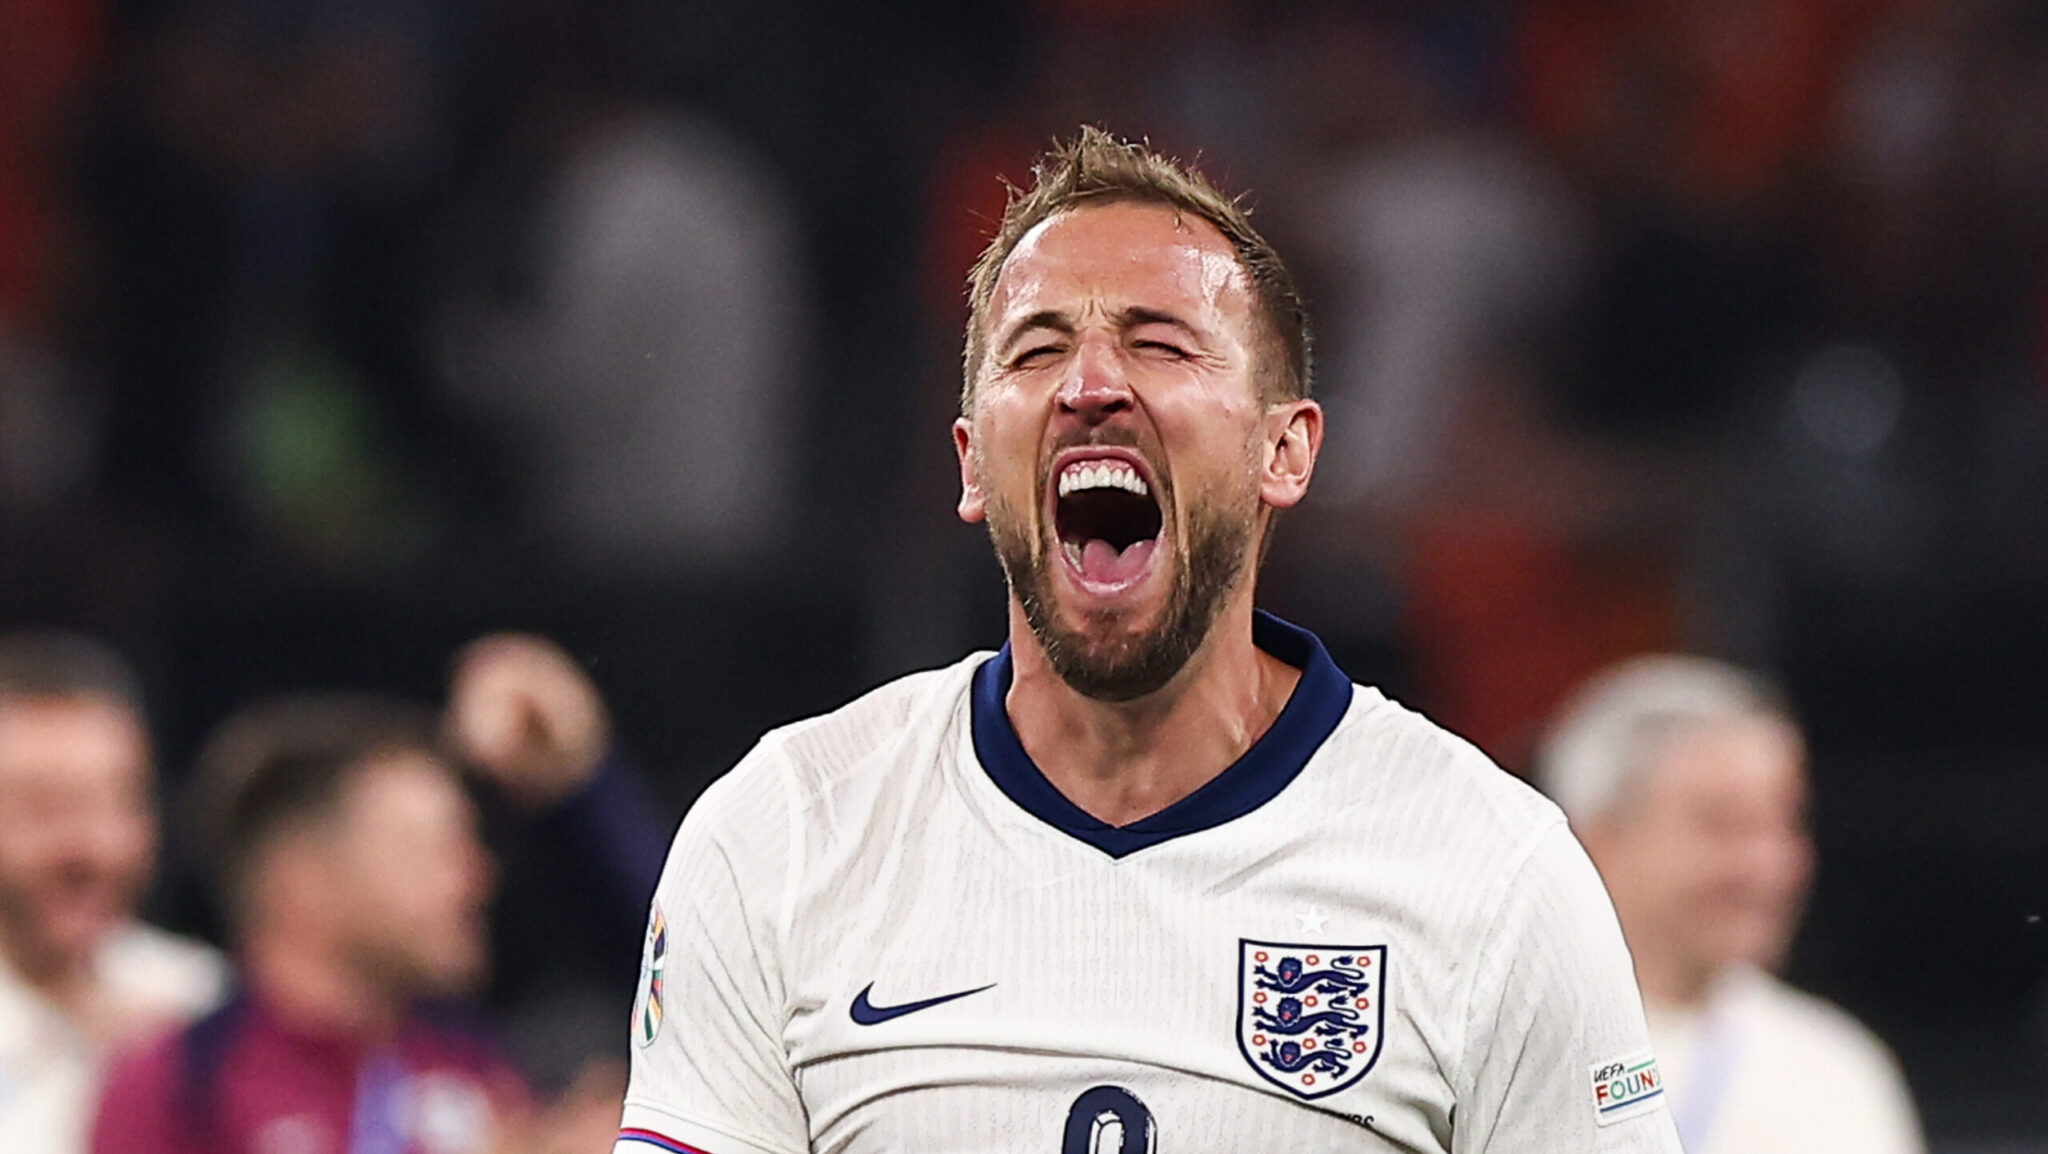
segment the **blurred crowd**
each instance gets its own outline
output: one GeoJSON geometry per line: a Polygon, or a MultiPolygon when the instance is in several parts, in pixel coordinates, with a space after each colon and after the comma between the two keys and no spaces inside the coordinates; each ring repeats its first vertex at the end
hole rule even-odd
{"type": "MultiPolygon", "coordinates": [[[[1340,662],[1527,773],[1548,719],[1589,676],[1640,651],[1704,652],[1777,673],[1810,748],[1817,872],[1788,973],[1860,1014],[1898,1053],[1938,1149],[2048,1135],[2048,836],[2048,136],[2048,8],[2028,0],[1466,0],[1431,5],[1237,0],[762,1],[534,0],[5,0],[0,3],[0,626],[76,629],[130,657],[169,795],[204,777],[203,737],[252,699],[335,687],[438,699],[460,644],[507,626],[547,633],[575,655],[652,793],[644,817],[662,827],[765,726],[833,705],[884,676],[999,639],[1003,593],[984,541],[950,519],[963,276],[1032,154],[1086,121],[1187,156],[1249,203],[1308,291],[1331,437],[1312,499],[1282,529],[1268,568],[1271,608],[1321,633],[1340,662]]],[[[526,1015],[542,1038],[610,1012],[612,913],[548,891],[565,853],[597,893],[634,888],[539,818],[548,797],[491,826],[505,883],[492,1009],[533,1008],[532,990],[589,989],[526,1015]]],[[[214,903],[196,823],[174,817],[149,913],[221,943],[242,929],[214,903]]]]}
{"type": "Polygon", "coordinates": [[[666,843],[667,825],[614,746],[603,700],[561,649],[534,635],[492,634],[455,655],[445,710],[374,693],[281,694],[249,702],[223,721],[203,747],[194,779],[169,808],[159,803],[148,716],[138,680],[120,655],[76,633],[24,630],[0,635],[0,1142],[22,1154],[146,1149],[166,1153],[359,1151],[592,1153],[610,1148],[626,1077],[615,992],[666,843]],[[507,902],[531,915],[548,905],[546,935],[573,934],[599,979],[580,993],[568,968],[535,975],[535,949],[492,934],[490,905],[501,876],[490,833],[512,820],[547,837],[509,844],[549,869],[552,894],[507,876],[507,902]],[[183,819],[224,948],[169,933],[138,917],[140,900],[157,868],[166,816],[183,819]],[[487,982],[498,987],[488,1020],[475,1011],[487,982]]]}

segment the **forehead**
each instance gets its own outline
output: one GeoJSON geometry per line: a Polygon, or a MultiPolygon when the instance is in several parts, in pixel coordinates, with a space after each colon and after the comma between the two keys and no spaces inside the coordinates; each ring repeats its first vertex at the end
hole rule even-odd
{"type": "Polygon", "coordinates": [[[1214,225],[1199,217],[1154,204],[1114,203],[1070,209],[1045,220],[1026,233],[1005,261],[991,297],[991,314],[998,337],[1006,320],[1049,310],[1076,311],[1094,304],[1113,311],[1132,306],[1166,309],[1206,316],[1215,323],[1247,320],[1251,306],[1250,284],[1233,246],[1214,225]]]}
{"type": "Polygon", "coordinates": [[[142,772],[148,767],[148,739],[133,711],[113,700],[91,695],[73,696],[0,696],[0,776],[13,778],[25,775],[74,777],[89,767],[105,767],[124,772],[142,772]]]}
{"type": "Polygon", "coordinates": [[[343,810],[358,823],[376,826],[424,824],[447,818],[467,819],[470,803],[451,766],[423,750],[397,749],[374,754],[352,773],[344,787],[343,810]]]}
{"type": "Polygon", "coordinates": [[[1797,799],[1805,789],[1804,746],[1795,727],[1779,719],[1763,716],[1724,719],[1683,729],[1669,738],[1659,752],[1654,784],[1680,804],[1728,799],[1767,805],[1797,799]]]}

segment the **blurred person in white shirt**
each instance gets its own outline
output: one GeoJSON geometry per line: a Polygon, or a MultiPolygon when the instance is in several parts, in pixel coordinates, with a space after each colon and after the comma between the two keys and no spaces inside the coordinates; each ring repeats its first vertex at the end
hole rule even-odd
{"type": "Polygon", "coordinates": [[[96,642],[61,632],[23,632],[0,637],[0,1149],[12,1154],[66,1154],[83,1149],[106,1057],[114,1049],[146,1039],[217,1004],[225,989],[225,967],[211,948],[148,926],[135,915],[154,868],[158,839],[151,750],[137,681],[122,659],[96,642]]]}
{"type": "Polygon", "coordinates": [[[1721,662],[1691,656],[1644,656],[1613,666],[1581,688],[1556,716],[1537,756],[1537,782],[1563,809],[1606,882],[1627,938],[1680,1136],[1689,1154],[1920,1154],[1925,1148],[1912,1100],[1894,1058],[1879,1039],[1842,1009],[1774,977],[1789,948],[1809,888],[1815,856],[1807,822],[1808,791],[1805,740],[1778,691],[1763,679],[1721,662]]]}

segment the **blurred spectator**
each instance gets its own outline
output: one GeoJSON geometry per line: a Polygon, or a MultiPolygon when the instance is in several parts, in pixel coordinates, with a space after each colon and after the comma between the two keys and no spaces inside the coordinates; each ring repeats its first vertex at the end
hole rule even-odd
{"type": "Polygon", "coordinates": [[[613,1012],[598,1031],[578,1017],[574,989],[540,988],[513,1002],[512,1025],[553,1106],[536,1115],[525,1080],[483,1032],[441,1005],[477,993],[491,970],[483,911],[495,879],[477,809],[460,785],[457,753],[535,826],[550,829],[574,861],[547,870],[620,930],[580,944],[616,954],[619,989],[626,988],[639,921],[665,851],[666,828],[612,744],[608,713],[595,687],[565,652],[540,636],[499,633],[471,643],[456,656],[445,714],[395,701],[341,695],[280,699],[250,707],[222,726],[201,756],[194,814],[244,968],[244,992],[223,1010],[123,1067],[96,1141],[157,1150],[271,1149],[274,1142],[311,1142],[316,1150],[367,1142],[392,1151],[512,1148],[593,1154],[610,1148],[626,1074],[613,1012]]]}
{"type": "Polygon", "coordinates": [[[212,1007],[223,991],[224,965],[211,949],[142,924],[134,916],[154,863],[158,831],[151,781],[151,751],[136,680],[120,657],[84,638],[57,633],[18,633],[0,638],[0,1148],[12,1154],[68,1154],[82,1150],[105,1055],[212,1007]]]}
{"type": "Polygon", "coordinates": [[[491,841],[506,857],[506,893],[495,918],[493,952],[499,964],[495,1002],[512,1056],[542,1091],[577,1099],[610,1077],[616,1081],[602,1124],[603,1150],[614,1134],[625,1072],[617,1024],[629,1010],[631,981],[652,888],[666,855],[674,815],[653,800],[612,739],[608,712],[595,686],[562,648],[536,635],[500,633],[469,643],[456,656],[442,728],[449,745],[517,811],[490,825],[491,841]]]}
{"type": "Polygon", "coordinates": [[[747,149],[704,120],[674,108],[626,103],[593,112],[570,133],[535,220],[509,247],[529,258],[520,293],[477,283],[460,288],[450,312],[447,384],[473,411],[502,425],[525,465],[533,521],[543,547],[573,570],[601,576],[659,580],[729,573],[784,544],[797,476],[796,396],[806,346],[807,306],[795,215],[784,190],[747,149]]]}
{"type": "Polygon", "coordinates": [[[1736,668],[1696,657],[1655,656],[1633,659],[1598,676],[1568,702],[1538,755],[1539,782],[1564,810],[1609,887],[1634,958],[1657,1055],[1666,1073],[1675,1119],[1690,1154],[1917,1154],[1923,1147],[1912,1101],[1890,1052],[1867,1029],[1833,1004],[1794,989],[1771,974],[1788,948],[1811,879],[1813,852],[1806,825],[1807,787],[1803,738],[1774,689],[1736,668]]]}
{"type": "Polygon", "coordinates": [[[420,1009],[422,1003],[472,993],[487,974],[485,906],[492,888],[492,865],[478,837],[477,816],[455,769],[437,750],[431,713],[382,699],[334,696],[272,700],[247,708],[216,732],[201,757],[198,813],[244,974],[244,991],[213,1015],[118,1064],[110,1076],[93,1143],[102,1151],[206,1152],[352,1149],[478,1151],[506,1148],[531,1122],[530,1100],[518,1075],[478,1034],[420,1009]]]}

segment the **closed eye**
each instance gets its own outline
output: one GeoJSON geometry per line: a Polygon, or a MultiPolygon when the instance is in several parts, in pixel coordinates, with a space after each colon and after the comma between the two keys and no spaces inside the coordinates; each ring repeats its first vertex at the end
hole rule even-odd
{"type": "Polygon", "coordinates": [[[1008,367],[1015,369],[1029,368],[1057,355],[1063,349],[1055,343],[1026,348],[1012,357],[1008,367]]]}
{"type": "Polygon", "coordinates": [[[1161,353],[1177,359],[1185,358],[1191,354],[1184,348],[1169,342],[1154,340],[1140,340],[1132,343],[1138,349],[1161,353]]]}

